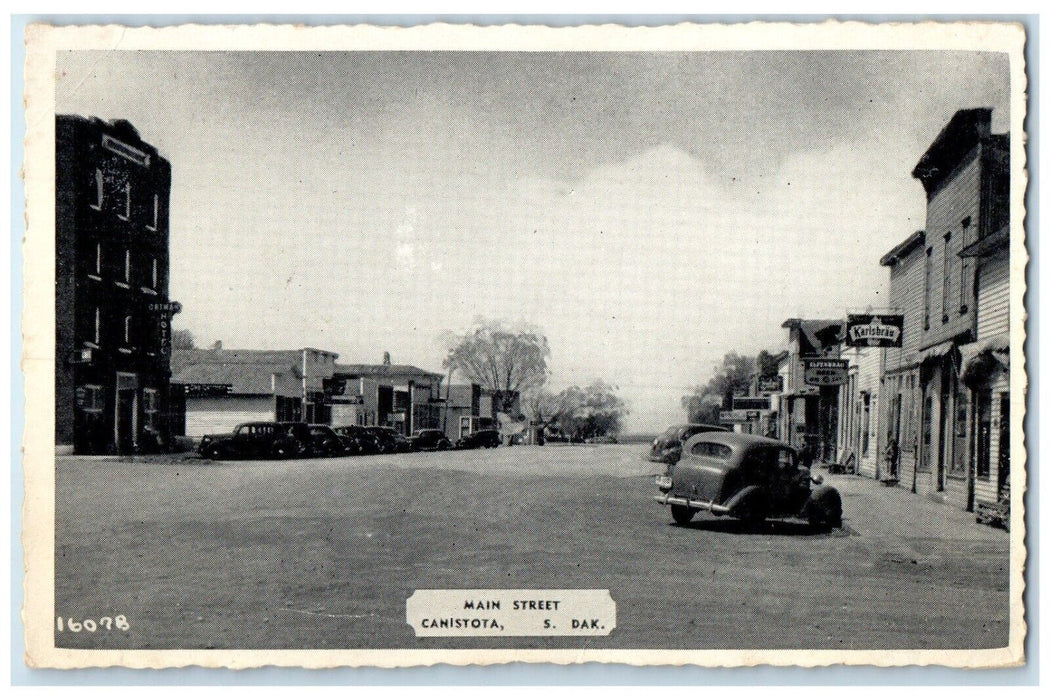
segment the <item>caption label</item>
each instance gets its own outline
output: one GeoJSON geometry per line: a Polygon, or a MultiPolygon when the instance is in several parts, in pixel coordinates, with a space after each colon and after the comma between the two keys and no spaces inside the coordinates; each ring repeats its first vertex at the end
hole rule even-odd
{"type": "Polygon", "coordinates": [[[416,591],[406,600],[406,619],[418,637],[550,636],[607,636],[616,627],[616,605],[608,590],[586,589],[425,589],[416,591]]]}

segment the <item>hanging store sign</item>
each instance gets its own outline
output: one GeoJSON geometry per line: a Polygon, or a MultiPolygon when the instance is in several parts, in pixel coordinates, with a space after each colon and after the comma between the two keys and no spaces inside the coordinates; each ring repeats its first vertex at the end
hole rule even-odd
{"type": "Polygon", "coordinates": [[[846,383],[848,374],[848,361],[837,359],[804,359],[804,383],[812,386],[836,386],[846,383]]]}
{"type": "Polygon", "coordinates": [[[760,377],[758,380],[758,389],[760,393],[783,393],[783,376],[778,375],[771,377],[760,377]]]}
{"type": "Polygon", "coordinates": [[[733,409],[731,410],[724,410],[720,411],[719,418],[720,422],[725,423],[745,423],[759,421],[763,414],[763,411],[757,410],[733,409]]]}
{"type": "Polygon", "coordinates": [[[169,302],[155,302],[148,305],[149,311],[157,315],[156,328],[159,348],[161,356],[167,356],[171,354],[172,335],[171,322],[172,316],[181,312],[182,306],[180,302],[176,301],[169,302]]]}
{"type": "Polygon", "coordinates": [[[737,396],[732,396],[732,409],[757,410],[770,410],[770,401],[769,397],[737,396]]]}
{"type": "Polygon", "coordinates": [[[846,339],[846,345],[854,347],[902,347],[903,314],[849,314],[847,318],[846,339]]]}

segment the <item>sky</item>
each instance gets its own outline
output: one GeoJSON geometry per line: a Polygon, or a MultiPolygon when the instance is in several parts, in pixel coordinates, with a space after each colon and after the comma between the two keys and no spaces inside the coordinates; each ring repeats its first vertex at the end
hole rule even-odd
{"type": "Polygon", "coordinates": [[[1007,55],[975,52],[709,52],[591,53],[78,51],[59,53],[56,112],[128,120],[172,163],[170,296],[184,306],[174,325],[192,331],[199,343],[262,349],[317,347],[339,352],[341,362],[379,362],[387,350],[395,361],[441,372],[444,331],[464,332],[480,316],[536,325],[549,337],[552,389],[601,379],[617,387],[630,408],[625,431],[653,433],[685,418],[680,397],[708,379],[724,353],[782,349],[787,317],[832,317],[885,305],[889,275],[877,260],[925,222],[925,194],[910,170],[957,109],[991,106],[995,132],[1008,129],[1009,88],[1007,55]]]}

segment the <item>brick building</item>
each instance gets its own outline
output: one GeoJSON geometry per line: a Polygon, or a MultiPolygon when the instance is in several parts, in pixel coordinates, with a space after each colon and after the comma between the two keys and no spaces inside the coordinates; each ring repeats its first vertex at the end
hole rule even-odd
{"type": "Polygon", "coordinates": [[[168,298],[169,246],[168,210],[171,179],[171,166],[126,120],[106,121],[60,114],[56,118],[56,294],[55,441],[58,452],[97,453],[131,453],[164,441],[169,433],[170,317],[172,308],[168,298]]]}

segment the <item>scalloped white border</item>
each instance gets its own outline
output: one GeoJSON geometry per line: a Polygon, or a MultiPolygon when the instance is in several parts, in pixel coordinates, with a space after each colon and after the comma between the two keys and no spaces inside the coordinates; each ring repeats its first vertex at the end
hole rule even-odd
{"type": "MultiPolygon", "coordinates": [[[[188,25],[172,27],[68,26],[29,25],[26,33],[25,100],[25,165],[27,233],[24,242],[23,368],[26,390],[24,452],[25,494],[22,537],[26,565],[24,608],[26,663],[35,667],[68,668],[117,666],[152,668],[189,666],[247,668],[269,665],[312,668],[498,664],[516,662],[567,664],[594,662],[639,665],[698,665],[703,667],[869,665],[875,666],[936,665],[969,668],[1006,667],[1024,664],[1025,513],[1022,498],[1027,486],[1026,469],[1015,467],[1011,529],[1009,646],[1000,649],[968,650],[334,650],[123,651],[58,649],[53,640],[54,562],[54,119],[56,51],[66,50],[331,50],[641,51],[814,50],[973,50],[1005,52],[1010,56],[1011,94],[1010,132],[1024,135],[1027,81],[1024,59],[1025,32],[1021,24],[979,22],[874,24],[828,21],[819,23],[682,24],[656,27],[629,27],[614,24],[556,28],[533,25],[483,26],[434,24],[411,27],[250,25],[188,25]]],[[[1025,245],[1026,138],[1011,138],[1011,390],[1014,397],[1026,396],[1027,378],[1024,353],[1025,273],[1028,257],[1025,245]]],[[[1023,401],[1012,402],[1011,447],[1014,465],[1026,465],[1023,401]]]]}

